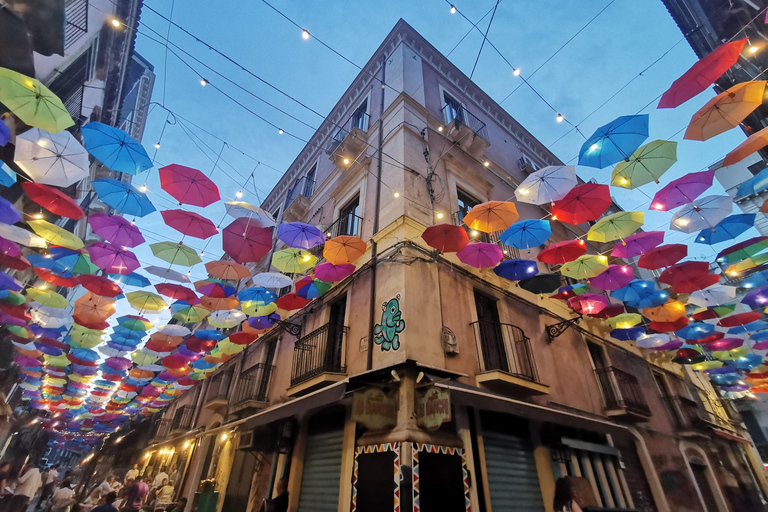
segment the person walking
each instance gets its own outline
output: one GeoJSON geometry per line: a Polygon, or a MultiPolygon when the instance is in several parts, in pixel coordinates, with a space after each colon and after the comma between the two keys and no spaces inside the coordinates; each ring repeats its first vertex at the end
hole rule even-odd
{"type": "Polygon", "coordinates": [[[76,502],[76,497],[75,492],[72,488],[72,482],[68,479],[64,479],[58,489],[56,489],[51,498],[51,512],[64,512],[76,502]]]}
{"type": "Polygon", "coordinates": [[[128,485],[128,480],[133,480],[134,482],[139,475],[138,464],[134,464],[133,468],[127,471],[124,480],[125,485],[128,485]]]}
{"type": "Polygon", "coordinates": [[[39,469],[29,462],[23,466],[17,481],[18,483],[11,498],[7,512],[25,512],[31,499],[42,485],[41,477],[39,469]]]}
{"type": "Polygon", "coordinates": [[[118,509],[113,505],[117,498],[117,493],[113,491],[107,494],[104,498],[105,503],[91,510],[91,512],[118,512],[118,509]]]}
{"type": "Polygon", "coordinates": [[[148,484],[152,481],[151,477],[147,476],[143,480],[137,479],[131,486],[127,488],[125,498],[122,504],[122,508],[123,512],[138,512],[142,507],[147,497],[149,489],[148,484]]]}
{"type": "Polygon", "coordinates": [[[49,498],[53,494],[58,474],[59,465],[54,465],[44,473],[41,477],[43,485],[38,502],[35,508],[40,509],[43,502],[49,498]]]}
{"type": "Polygon", "coordinates": [[[165,470],[165,467],[162,467],[159,473],[155,476],[154,480],[153,485],[154,488],[158,489],[163,485],[163,481],[169,479],[169,476],[165,470]]]}

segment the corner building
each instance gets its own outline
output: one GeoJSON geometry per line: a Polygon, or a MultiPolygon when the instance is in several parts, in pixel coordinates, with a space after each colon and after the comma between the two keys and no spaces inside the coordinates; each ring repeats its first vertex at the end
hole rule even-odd
{"type": "MultiPolygon", "coordinates": [[[[473,205],[490,200],[511,200],[517,185],[533,170],[562,162],[403,20],[399,21],[261,206],[283,221],[302,221],[321,226],[331,236],[356,235],[368,242],[368,252],[356,262],[356,273],[282,322],[196,387],[188,390],[153,421],[151,441],[138,462],[149,472],[176,464],[180,475],[176,487],[198,510],[255,512],[287,477],[291,511],[441,511],[551,511],[555,480],[562,476],[581,477],[579,491],[599,510],[680,511],[761,510],[766,486],[761,463],[735,409],[720,400],[708,381],[680,366],[608,336],[609,329],[598,319],[571,320],[574,314],[561,302],[528,292],[490,271],[465,266],[452,254],[436,254],[419,236],[434,223],[457,222],[473,205]]],[[[588,227],[553,223],[551,243],[581,235],[588,227]]],[[[521,218],[541,218],[549,213],[531,204],[517,204],[521,218]]],[[[506,256],[534,259],[542,247],[521,252],[503,245],[506,256]]],[[[470,233],[470,237],[499,244],[497,234],[470,233]]],[[[253,266],[254,274],[267,269],[267,261],[253,266]]]]}

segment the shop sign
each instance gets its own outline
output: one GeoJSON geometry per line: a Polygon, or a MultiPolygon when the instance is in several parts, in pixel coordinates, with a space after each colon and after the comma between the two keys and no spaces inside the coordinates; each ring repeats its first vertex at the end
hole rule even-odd
{"type": "Polygon", "coordinates": [[[352,416],[352,420],[362,425],[371,430],[380,430],[392,427],[396,424],[397,408],[396,400],[394,396],[389,396],[380,389],[376,388],[370,388],[364,391],[353,392],[352,416]]]}
{"type": "Polygon", "coordinates": [[[416,394],[416,413],[418,426],[427,430],[438,430],[443,422],[451,421],[451,414],[450,391],[445,389],[434,387],[429,387],[424,391],[416,394]]]}

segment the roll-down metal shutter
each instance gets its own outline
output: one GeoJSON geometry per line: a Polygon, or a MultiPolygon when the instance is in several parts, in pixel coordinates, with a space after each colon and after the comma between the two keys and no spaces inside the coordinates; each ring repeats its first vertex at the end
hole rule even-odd
{"type": "Polygon", "coordinates": [[[623,464],[623,473],[634,503],[635,509],[641,512],[652,512],[657,511],[651,490],[645,475],[640,458],[633,443],[629,441],[624,444],[618,446],[623,464]]]}
{"type": "Polygon", "coordinates": [[[309,433],[307,439],[298,508],[298,512],[336,512],[338,507],[341,472],[343,433],[343,428],[339,428],[321,432],[309,433]]]}
{"type": "Polygon", "coordinates": [[[490,499],[493,512],[522,511],[530,512],[544,511],[543,502],[532,448],[529,440],[509,435],[486,431],[483,436],[487,475],[490,495],[490,499]]]}

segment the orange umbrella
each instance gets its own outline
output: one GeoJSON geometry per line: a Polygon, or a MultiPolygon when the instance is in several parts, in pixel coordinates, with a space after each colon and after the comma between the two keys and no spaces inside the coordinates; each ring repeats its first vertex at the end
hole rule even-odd
{"type": "Polygon", "coordinates": [[[244,265],[231,261],[220,260],[218,261],[213,261],[205,264],[205,268],[211,276],[221,279],[238,280],[249,277],[252,273],[244,265]]]}
{"type": "Polygon", "coordinates": [[[737,126],[752,112],[762,104],[766,85],[766,81],[751,81],[737,84],[713,98],[697,112],[693,116],[684,137],[686,139],[704,141],[737,126]]]}
{"type": "Polygon", "coordinates": [[[92,323],[103,322],[114,313],[116,309],[115,300],[97,295],[89,291],[81,297],[75,302],[74,314],[87,323],[92,323]]]}
{"type": "Polygon", "coordinates": [[[174,348],[181,344],[181,342],[185,339],[181,336],[172,336],[158,332],[157,332],[150,335],[149,341],[159,344],[165,344],[174,347],[174,348]]]}
{"type": "Polygon", "coordinates": [[[150,378],[155,376],[154,372],[147,370],[143,370],[136,368],[129,371],[129,376],[133,377],[137,379],[150,378]]]}
{"type": "Polygon", "coordinates": [[[510,227],[519,217],[515,204],[510,202],[500,201],[489,201],[475,206],[466,214],[462,220],[469,228],[487,233],[504,230],[510,227]]]}
{"type": "Polygon", "coordinates": [[[721,166],[728,166],[736,163],[759,150],[768,145],[768,127],[767,127],[753,134],[738,146],[727,154],[721,166]]]}
{"type": "Polygon", "coordinates": [[[326,241],[323,252],[323,257],[334,265],[349,264],[353,262],[365,253],[367,245],[363,240],[355,236],[339,236],[326,241]]]}
{"type": "Polygon", "coordinates": [[[768,200],[766,200],[760,208],[759,211],[763,213],[768,213],[768,200]]]}
{"type": "Polygon", "coordinates": [[[226,297],[222,298],[203,296],[200,299],[200,305],[211,311],[221,311],[235,309],[240,303],[235,297],[226,297]]]}
{"type": "Polygon", "coordinates": [[[660,306],[642,309],[642,314],[647,317],[656,322],[674,322],[686,315],[685,306],[682,302],[670,300],[660,306]]]}

